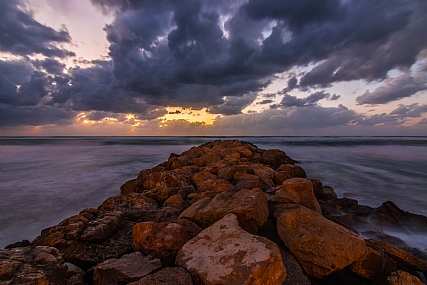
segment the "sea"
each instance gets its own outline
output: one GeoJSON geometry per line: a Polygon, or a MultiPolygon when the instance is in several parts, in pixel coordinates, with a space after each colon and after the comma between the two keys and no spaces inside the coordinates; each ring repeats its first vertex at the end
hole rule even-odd
{"type": "MultiPolygon", "coordinates": [[[[359,204],[377,207],[387,200],[391,200],[400,208],[410,212],[427,216],[427,137],[192,137],[65,137],[1,137],[0,159],[0,249],[11,243],[26,239],[31,240],[41,233],[42,229],[55,225],[67,217],[77,214],[84,208],[97,208],[106,198],[120,194],[120,186],[128,180],[135,178],[141,170],[153,167],[167,160],[171,152],[178,154],[192,147],[214,140],[237,139],[253,143],[263,149],[279,149],[284,151],[306,171],[309,178],[318,179],[325,185],[331,186],[339,196],[358,200],[359,204]]],[[[405,233],[391,233],[405,241],[408,245],[427,252],[427,235],[416,235],[405,233]]]]}

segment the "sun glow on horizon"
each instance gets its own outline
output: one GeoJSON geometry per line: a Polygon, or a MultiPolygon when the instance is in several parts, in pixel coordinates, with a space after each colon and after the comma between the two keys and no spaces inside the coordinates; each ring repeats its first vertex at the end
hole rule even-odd
{"type": "Polygon", "coordinates": [[[165,125],[168,121],[183,120],[193,123],[199,122],[208,125],[212,125],[217,117],[221,115],[215,114],[211,114],[207,112],[207,108],[203,108],[199,110],[191,108],[175,107],[167,107],[166,109],[168,113],[164,115],[161,119],[165,125]]]}

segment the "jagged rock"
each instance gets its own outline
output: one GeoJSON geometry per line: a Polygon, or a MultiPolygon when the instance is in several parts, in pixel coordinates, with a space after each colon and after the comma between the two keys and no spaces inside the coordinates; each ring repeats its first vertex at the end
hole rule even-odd
{"type": "Polygon", "coordinates": [[[305,178],[307,177],[306,173],[301,167],[291,164],[282,164],[275,170],[281,172],[279,171],[287,172],[292,178],[296,177],[301,178],[305,178]]]}
{"type": "Polygon", "coordinates": [[[182,189],[189,189],[194,192],[194,187],[192,184],[190,179],[193,174],[194,169],[190,167],[184,167],[184,168],[161,172],[153,172],[147,175],[144,180],[142,184],[143,188],[147,190],[152,189],[158,187],[162,187],[171,188],[178,187],[182,189]]]}
{"type": "Polygon", "coordinates": [[[386,276],[392,272],[402,268],[399,263],[392,259],[388,258],[383,254],[367,246],[366,253],[359,260],[350,265],[350,270],[355,273],[361,276],[374,281],[379,284],[386,284],[386,276]]]}
{"type": "Polygon", "coordinates": [[[197,186],[201,183],[207,180],[212,180],[217,179],[217,176],[213,174],[208,171],[203,170],[199,172],[194,174],[191,178],[191,181],[197,186]]]}
{"type": "Polygon", "coordinates": [[[346,214],[353,214],[357,216],[364,217],[369,216],[371,209],[370,207],[366,206],[359,205],[357,200],[346,198],[335,198],[329,200],[325,203],[321,203],[322,212],[324,215],[335,216],[346,214]]]}
{"type": "Polygon", "coordinates": [[[61,253],[65,261],[75,264],[85,269],[90,267],[109,258],[118,257],[132,250],[131,243],[132,244],[131,232],[133,224],[123,218],[123,212],[101,212],[95,209],[85,209],[78,215],[65,219],[56,226],[43,230],[40,236],[36,237],[32,242],[32,246],[47,246],[56,247],[61,253]]]}
{"type": "Polygon", "coordinates": [[[279,199],[283,199],[285,203],[293,203],[300,204],[320,214],[322,213],[319,203],[314,195],[312,182],[308,179],[304,178],[292,178],[283,182],[281,190],[277,192],[279,199]]]}
{"type": "Polygon", "coordinates": [[[399,271],[394,272],[387,277],[387,279],[390,285],[423,285],[423,284],[420,279],[404,271],[399,270],[399,271]]]}
{"type": "Polygon", "coordinates": [[[120,259],[109,259],[95,266],[88,271],[93,274],[93,281],[94,285],[116,285],[136,281],[148,274],[161,267],[161,263],[159,259],[153,259],[148,256],[143,256],[140,252],[136,252],[122,256],[120,259]]]}
{"type": "Polygon", "coordinates": [[[192,279],[189,273],[184,269],[180,267],[167,267],[155,273],[146,276],[137,281],[127,284],[130,285],[193,285],[192,279]]]}
{"type": "Polygon", "coordinates": [[[319,214],[303,206],[295,204],[282,204],[280,208],[275,215],[279,235],[291,252],[299,262],[306,273],[310,276],[316,278],[321,278],[345,267],[356,261],[365,254],[366,246],[363,238],[352,232],[326,219],[319,214]]]}
{"type": "Polygon", "coordinates": [[[179,219],[169,223],[161,223],[149,222],[137,223],[133,228],[133,247],[135,251],[139,251],[145,255],[150,255],[161,260],[163,265],[170,266],[174,266],[175,262],[175,258],[178,251],[185,243],[196,235],[201,231],[201,228],[189,220],[183,219],[179,219]]]}
{"type": "Polygon", "coordinates": [[[120,187],[120,191],[121,195],[125,195],[130,193],[137,192],[136,179],[133,179],[126,182],[120,187]]]}
{"type": "Polygon", "coordinates": [[[408,253],[403,250],[384,242],[372,239],[366,239],[366,245],[376,250],[384,252],[389,256],[399,262],[400,262],[406,266],[415,270],[423,272],[427,272],[427,262],[424,261],[408,253]]]}
{"type": "Polygon", "coordinates": [[[317,200],[323,201],[326,202],[332,199],[337,198],[338,198],[332,187],[328,186],[323,186],[321,181],[317,179],[311,179],[313,186],[314,194],[317,200]]]}
{"type": "Polygon", "coordinates": [[[239,227],[238,219],[236,215],[232,214],[228,214],[210,227],[204,230],[184,245],[178,253],[177,258],[177,264],[182,267],[186,268],[197,282],[207,285],[214,284],[262,284],[266,285],[271,284],[280,284],[286,279],[286,271],[281,259],[280,253],[277,245],[265,238],[253,235],[248,233],[239,227]]]}
{"type": "Polygon", "coordinates": [[[199,183],[199,184],[197,188],[197,192],[215,192],[217,193],[231,191],[236,191],[236,187],[228,181],[227,181],[223,179],[210,179],[199,183]]]}
{"type": "Polygon", "coordinates": [[[124,213],[125,217],[133,221],[138,222],[142,221],[151,220],[157,214],[157,210],[158,206],[157,202],[145,195],[140,193],[131,193],[126,195],[111,197],[104,201],[102,205],[97,208],[101,211],[119,211],[124,213]]]}
{"type": "Polygon", "coordinates": [[[186,208],[186,204],[187,205],[185,201],[180,194],[176,194],[170,197],[164,202],[163,207],[170,207],[175,208],[181,211],[185,208],[186,208]]]}
{"type": "Polygon", "coordinates": [[[377,220],[381,223],[385,225],[399,225],[414,231],[420,232],[427,233],[427,217],[407,212],[402,210],[398,207],[391,201],[385,201],[381,206],[376,209],[377,216],[377,220]]]}
{"type": "Polygon", "coordinates": [[[238,216],[241,226],[250,233],[256,233],[268,219],[268,207],[266,197],[261,189],[254,189],[250,190],[242,190],[238,192],[224,192],[217,195],[213,198],[204,198],[196,202],[186,209],[179,217],[188,219],[198,224],[203,228],[210,226],[217,221],[221,219],[228,213],[233,213],[238,216]]]}
{"type": "Polygon", "coordinates": [[[21,240],[23,241],[12,243],[14,244],[10,244],[5,247],[5,249],[9,249],[21,247],[25,247],[30,246],[30,241],[26,240],[21,240]]]}
{"type": "Polygon", "coordinates": [[[44,246],[38,246],[36,247],[21,247],[8,250],[0,250],[0,284],[46,284],[59,285],[66,284],[72,276],[77,275],[67,269],[60,253],[56,248],[44,246]]]}

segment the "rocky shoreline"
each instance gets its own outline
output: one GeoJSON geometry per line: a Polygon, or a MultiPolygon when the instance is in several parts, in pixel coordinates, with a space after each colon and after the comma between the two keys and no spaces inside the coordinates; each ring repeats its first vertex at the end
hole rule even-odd
{"type": "Polygon", "coordinates": [[[168,161],[153,168],[141,171],[137,178],[126,182],[121,188],[121,196],[107,198],[97,209],[86,209],[50,228],[45,229],[32,242],[24,241],[13,244],[0,251],[0,285],[7,284],[112,284],[153,285],[172,284],[182,285],[199,284],[423,284],[427,275],[427,249],[412,248],[398,238],[384,233],[384,229],[393,229],[427,236],[427,217],[403,211],[389,200],[377,208],[360,205],[356,200],[338,197],[331,187],[322,185],[321,181],[307,178],[305,171],[282,150],[263,150],[248,142],[231,140],[209,142],[179,154],[171,154],[168,161]]]}

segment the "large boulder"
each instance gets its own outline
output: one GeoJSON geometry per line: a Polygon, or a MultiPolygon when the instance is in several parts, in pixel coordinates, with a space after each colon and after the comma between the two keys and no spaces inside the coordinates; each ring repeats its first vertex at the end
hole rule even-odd
{"type": "Polygon", "coordinates": [[[209,227],[229,213],[235,213],[239,219],[241,226],[250,233],[256,233],[263,225],[267,221],[269,212],[266,197],[261,189],[253,189],[251,190],[242,190],[238,192],[224,192],[217,195],[213,198],[206,197],[196,202],[186,209],[179,217],[188,219],[196,223],[203,228],[209,227]]]}
{"type": "Polygon", "coordinates": [[[127,284],[130,285],[193,285],[192,279],[189,273],[184,269],[180,267],[166,267],[159,271],[146,276],[137,281],[127,284]]]}
{"type": "Polygon", "coordinates": [[[366,246],[363,238],[351,231],[326,219],[318,213],[298,204],[283,204],[278,210],[276,214],[276,223],[279,236],[299,262],[306,273],[310,276],[316,278],[321,278],[345,267],[356,261],[365,254],[366,246]]]}
{"type": "Polygon", "coordinates": [[[186,268],[197,282],[207,285],[219,284],[234,285],[246,284],[257,285],[281,284],[286,279],[286,271],[281,259],[281,256],[277,245],[265,238],[253,235],[245,231],[239,226],[239,222],[237,216],[233,214],[228,214],[210,227],[204,230],[184,245],[178,253],[176,261],[179,266],[186,268]]]}
{"type": "Polygon", "coordinates": [[[133,227],[133,249],[146,255],[150,255],[161,260],[163,265],[168,266],[174,266],[175,262],[175,258],[178,251],[185,243],[196,235],[201,231],[201,228],[189,220],[183,219],[179,219],[169,223],[146,222],[138,223],[133,227]]]}
{"type": "Polygon", "coordinates": [[[65,264],[59,251],[52,247],[42,246],[38,246],[33,248],[29,247],[21,247],[8,250],[0,250],[0,284],[20,284],[24,285],[37,284],[45,284],[60,285],[65,284],[72,279],[78,279],[80,274],[80,281],[82,276],[80,273],[74,273],[69,270],[66,264],[65,264]]]}
{"type": "Polygon", "coordinates": [[[117,285],[139,280],[139,279],[161,267],[161,263],[159,259],[152,259],[151,257],[143,256],[140,252],[136,252],[122,256],[120,259],[109,259],[97,265],[88,271],[93,274],[93,285],[117,285]]]}

